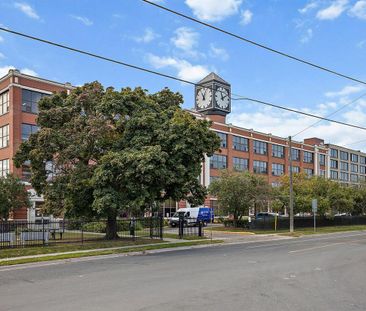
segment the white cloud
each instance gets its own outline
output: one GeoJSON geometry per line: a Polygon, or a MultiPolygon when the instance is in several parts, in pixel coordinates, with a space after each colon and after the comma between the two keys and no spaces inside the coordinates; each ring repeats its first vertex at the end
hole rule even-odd
{"type": "Polygon", "coordinates": [[[304,44],[308,42],[312,39],[313,35],[313,32],[311,28],[308,28],[300,40],[300,42],[304,44]]]}
{"type": "Polygon", "coordinates": [[[234,14],[238,13],[239,8],[243,0],[185,0],[186,5],[190,7],[193,11],[193,14],[197,17],[202,20],[214,22],[212,21],[220,21],[234,14]]]}
{"type": "Polygon", "coordinates": [[[311,10],[312,10],[318,7],[318,2],[316,1],[311,1],[305,5],[306,6],[298,10],[300,14],[305,14],[311,10]]]}
{"type": "Polygon", "coordinates": [[[6,58],[4,54],[0,52],[0,59],[5,59],[6,58]]]}
{"type": "Polygon", "coordinates": [[[198,42],[199,34],[195,32],[190,28],[186,27],[181,27],[175,30],[175,36],[171,38],[171,41],[175,46],[176,47],[185,51],[187,51],[191,50],[197,46],[198,42]]]}
{"type": "Polygon", "coordinates": [[[325,95],[327,97],[342,97],[357,93],[358,93],[366,88],[365,87],[360,85],[350,85],[345,87],[339,91],[330,92],[326,92],[325,95]]]}
{"type": "Polygon", "coordinates": [[[364,0],[359,0],[361,1],[357,1],[354,5],[349,11],[349,13],[350,15],[361,19],[365,19],[366,21],[366,1],[364,0]]]}
{"type": "Polygon", "coordinates": [[[93,21],[92,21],[86,17],[73,15],[70,15],[71,18],[72,16],[72,18],[81,22],[86,26],[91,26],[93,25],[93,21]]]}
{"type": "MultiPolygon", "coordinates": [[[[14,69],[16,68],[13,66],[2,66],[4,67],[0,67],[0,77],[2,77],[8,74],[9,70],[14,69]]],[[[22,73],[35,76],[38,76],[38,74],[34,71],[28,68],[24,68],[20,70],[22,73]]]]}
{"type": "Polygon", "coordinates": [[[366,43],[366,40],[363,40],[357,43],[357,47],[361,49],[365,47],[366,43]]]}
{"type": "Polygon", "coordinates": [[[160,37],[160,35],[156,33],[150,28],[146,28],[144,31],[144,34],[142,36],[134,38],[136,42],[143,43],[149,43],[159,37],[160,37]]]}
{"type": "Polygon", "coordinates": [[[227,51],[223,48],[216,47],[212,42],[210,45],[210,48],[209,55],[214,58],[218,58],[224,61],[227,61],[229,59],[229,55],[227,51]]]}
{"type": "Polygon", "coordinates": [[[240,24],[244,25],[248,25],[252,20],[253,14],[250,10],[246,9],[248,10],[241,11],[241,19],[240,24]]]}
{"type": "Polygon", "coordinates": [[[31,18],[36,19],[40,19],[39,15],[36,12],[30,5],[24,2],[15,2],[14,7],[18,9],[26,15],[31,18]]]}
{"type": "Polygon", "coordinates": [[[20,70],[21,72],[21,73],[33,76],[38,76],[38,74],[33,70],[28,68],[24,68],[20,70]]]}
{"type": "Polygon", "coordinates": [[[193,65],[186,60],[170,57],[160,57],[152,54],[148,54],[147,57],[149,63],[157,69],[168,67],[173,68],[177,70],[177,76],[182,79],[192,81],[197,81],[209,74],[209,70],[205,66],[199,65],[193,65]]]}
{"type": "Polygon", "coordinates": [[[348,2],[350,1],[346,0],[334,0],[331,5],[326,8],[321,10],[317,12],[316,17],[321,20],[332,20],[338,18],[347,8],[348,2]]]}

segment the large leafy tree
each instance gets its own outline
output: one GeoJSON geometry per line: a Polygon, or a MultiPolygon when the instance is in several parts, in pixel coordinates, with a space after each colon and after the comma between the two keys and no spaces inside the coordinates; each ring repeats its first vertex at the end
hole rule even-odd
{"type": "Polygon", "coordinates": [[[32,184],[38,192],[44,194],[49,212],[64,214],[68,217],[99,217],[108,218],[107,238],[111,239],[116,238],[116,216],[123,211],[140,213],[155,202],[169,198],[176,200],[186,199],[195,204],[202,203],[206,194],[206,189],[199,184],[198,179],[205,153],[209,156],[219,147],[219,139],[210,129],[210,123],[205,120],[199,120],[180,108],[183,100],[181,95],[165,89],[155,94],[149,94],[141,88],[132,89],[128,88],[117,91],[112,88],[104,89],[100,83],[95,82],[74,89],[69,96],[63,93],[44,98],[39,103],[38,132],[31,135],[30,139],[22,144],[15,158],[18,167],[26,160],[31,160],[32,184]],[[45,164],[53,162],[52,170],[45,164]]]}
{"type": "Polygon", "coordinates": [[[24,207],[28,207],[30,205],[29,200],[28,194],[25,187],[18,178],[12,175],[8,175],[7,177],[0,177],[0,219],[7,220],[9,216],[9,214],[17,209],[24,207]]]}
{"type": "Polygon", "coordinates": [[[267,182],[260,176],[246,172],[235,172],[226,170],[221,172],[220,178],[213,181],[210,185],[209,190],[210,194],[216,196],[221,208],[226,212],[233,215],[234,221],[236,226],[236,222],[249,213],[249,208],[266,200],[270,193],[270,188],[267,182]]]}

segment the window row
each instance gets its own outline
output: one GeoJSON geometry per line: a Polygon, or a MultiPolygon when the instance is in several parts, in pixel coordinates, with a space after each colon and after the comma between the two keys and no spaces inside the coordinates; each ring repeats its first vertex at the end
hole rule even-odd
{"type": "Polygon", "coordinates": [[[335,158],[338,159],[338,154],[339,154],[339,158],[344,161],[348,161],[349,160],[352,162],[357,163],[366,164],[366,157],[364,156],[360,156],[358,155],[353,153],[349,153],[341,150],[338,152],[338,150],[336,149],[331,148],[330,150],[330,154],[331,158],[335,158]]]}
{"type": "Polygon", "coordinates": [[[9,112],[9,92],[7,91],[1,94],[0,95],[0,115],[2,115],[8,112],[9,112]]]}
{"type": "Polygon", "coordinates": [[[9,140],[10,134],[9,129],[9,125],[5,125],[5,126],[0,127],[0,148],[4,148],[9,146],[9,140]]]}

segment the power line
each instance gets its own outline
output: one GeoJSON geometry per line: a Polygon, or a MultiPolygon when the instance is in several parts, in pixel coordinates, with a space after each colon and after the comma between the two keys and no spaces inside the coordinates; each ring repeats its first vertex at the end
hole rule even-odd
{"type": "Polygon", "coordinates": [[[361,80],[336,71],[300,58],[281,51],[270,47],[265,45],[243,37],[239,35],[224,29],[220,28],[208,23],[201,21],[197,19],[156,3],[146,0],[141,0],[144,2],[171,13],[189,20],[200,24],[204,26],[215,30],[245,42],[266,50],[296,61],[310,66],[321,70],[347,79],[352,81],[366,85],[366,82],[361,80]]]}
{"type": "MultiPolygon", "coordinates": [[[[163,77],[196,86],[201,85],[191,81],[183,79],[156,71],[145,68],[140,66],[134,65],[90,52],[78,49],[48,40],[33,36],[23,33],[0,27],[0,30],[43,43],[65,49],[74,52],[92,57],[127,67],[145,72],[163,77]]],[[[270,103],[259,100],[246,97],[232,93],[232,95],[238,98],[230,98],[235,101],[246,100],[256,102],[264,105],[288,111],[331,122],[337,123],[342,125],[360,129],[366,130],[366,128],[359,126],[318,116],[313,114],[307,113],[301,111],[270,103]]]]}
{"type": "MultiPolygon", "coordinates": [[[[340,111],[354,103],[363,97],[366,96],[366,93],[364,93],[350,102],[342,106],[341,107],[325,117],[328,118],[334,115],[340,111]]],[[[324,120],[320,120],[316,122],[309,126],[292,136],[293,137],[294,137],[304,132],[322,122],[324,120]]]]}
{"type": "Polygon", "coordinates": [[[20,36],[30,39],[51,45],[71,51],[86,55],[103,60],[117,64],[127,67],[153,74],[163,77],[175,80],[181,82],[193,85],[197,85],[196,83],[170,75],[159,72],[142,67],[124,62],[100,55],[90,52],[78,49],[58,43],[47,40],[37,37],[33,36],[23,33],[15,31],[2,27],[0,27],[0,30],[20,36]]]}
{"type": "Polygon", "coordinates": [[[294,109],[285,107],[271,103],[251,98],[245,97],[241,97],[237,98],[232,98],[232,100],[238,100],[236,101],[245,100],[250,101],[262,104],[268,106],[284,110],[295,113],[301,114],[310,117],[319,119],[323,121],[327,121],[339,124],[346,126],[363,130],[366,130],[366,128],[361,126],[355,125],[348,123],[331,119],[324,117],[319,116],[314,114],[308,113],[294,109]]]}

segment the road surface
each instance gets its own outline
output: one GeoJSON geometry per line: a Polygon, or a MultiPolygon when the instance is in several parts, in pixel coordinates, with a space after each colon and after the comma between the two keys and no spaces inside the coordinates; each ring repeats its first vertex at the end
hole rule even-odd
{"type": "Polygon", "coordinates": [[[238,310],[255,311],[310,310],[315,311],[366,310],[366,232],[351,232],[276,241],[254,242],[246,244],[225,245],[205,248],[137,256],[120,257],[69,263],[18,269],[20,267],[0,268],[0,310],[5,311],[112,310],[126,311],[133,310],[238,310]]]}

